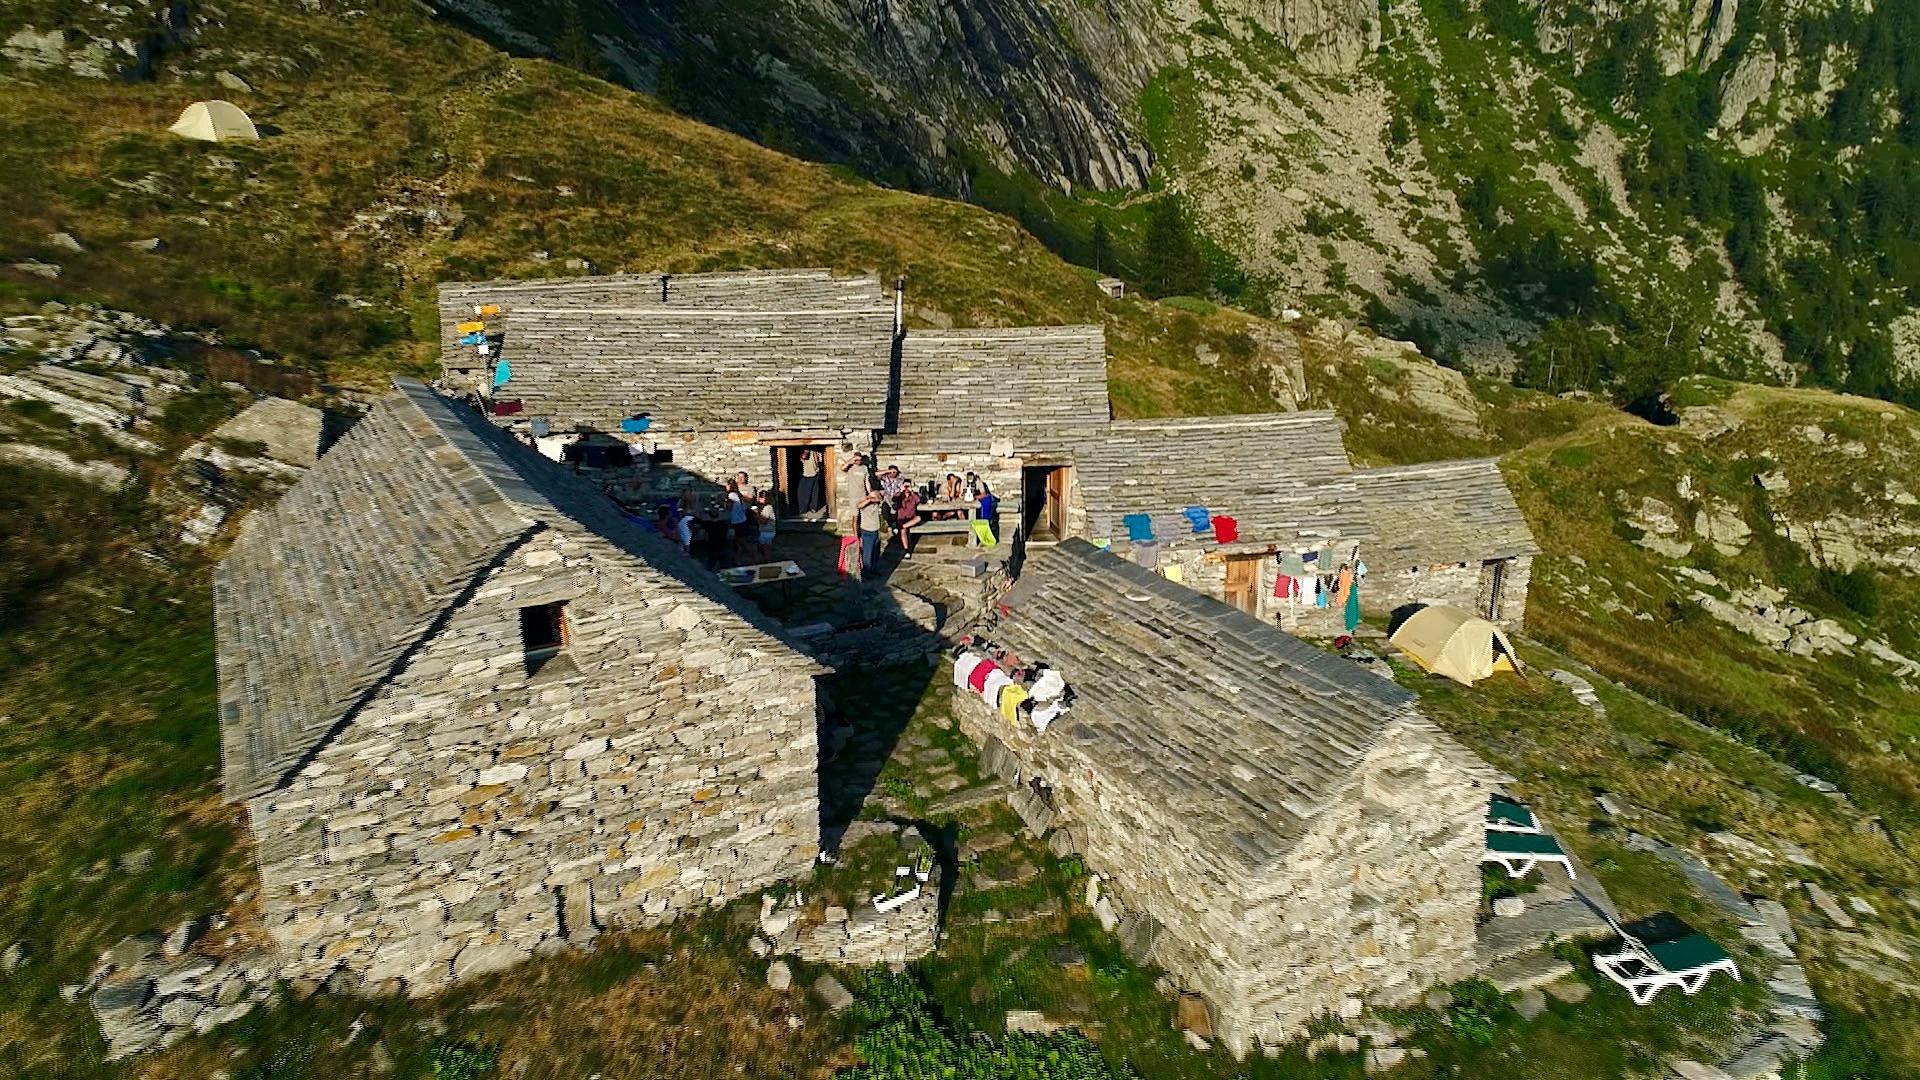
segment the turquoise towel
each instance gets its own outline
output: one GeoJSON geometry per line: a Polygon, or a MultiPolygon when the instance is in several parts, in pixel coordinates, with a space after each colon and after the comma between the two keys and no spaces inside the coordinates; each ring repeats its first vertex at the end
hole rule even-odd
{"type": "Polygon", "coordinates": [[[1134,543],[1150,542],[1154,539],[1154,535],[1150,516],[1143,513],[1123,515],[1122,522],[1128,533],[1129,540],[1134,543]]]}

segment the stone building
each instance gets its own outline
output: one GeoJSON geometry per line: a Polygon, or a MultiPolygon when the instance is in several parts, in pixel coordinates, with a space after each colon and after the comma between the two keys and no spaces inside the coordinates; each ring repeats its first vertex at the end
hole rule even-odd
{"type": "Polygon", "coordinates": [[[1370,573],[1365,583],[1369,605],[1387,610],[1408,603],[1443,603],[1465,609],[1515,630],[1523,627],[1532,561],[1540,550],[1493,457],[1361,470],[1354,475],[1375,539],[1365,547],[1370,573]]]}
{"type": "Polygon", "coordinates": [[[257,842],[267,926],[286,958],[285,974],[425,992],[609,927],[657,924],[805,871],[819,850],[815,662],[785,644],[770,624],[669,546],[630,527],[599,493],[465,408],[408,379],[349,432],[275,507],[252,515],[215,575],[224,793],[247,807],[257,842]]]}
{"type": "Polygon", "coordinates": [[[1072,709],[1041,733],[1025,722],[1010,725],[973,695],[961,694],[960,722],[1002,772],[1051,799],[1052,823],[1065,829],[1106,886],[1102,904],[1128,913],[1122,931],[1187,989],[1204,995],[1214,1012],[1214,1030],[1236,1054],[1297,1038],[1313,1017],[1335,1011],[1351,995],[1389,1003],[1474,971],[1484,809],[1498,775],[1419,715],[1410,694],[1371,673],[1081,540],[1030,554],[990,637],[1029,663],[1043,662],[1060,671],[1076,694],[1072,709]]]}
{"type": "Polygon", "coordinates": [[[1329,581],[1341,562],[1365,562],[1362,603],[1378,612],[1408,600],[1436,600],[1484,612],[1511,626],[1522,618],[1533,542],[1493,462],[1482,460],[1356,471],[1344,451],[1340,419],[1326,411],[1148,420],[1112,420],[1108,398],[1103,328],[1096,326],[907,331],[900,285],[889,300],[873,277],[838,278],[824,269],[678,276],[637,275],[441,285],[444,354],[450,386],[492,399],[497,422],[532,436],[550,455],[585,431],[648,459],[648,497],[746,472],[754,485],[792,492],[802,451],[819,449],[827,459],[829,521],[849,531],[860,485],[843,467],[856,452],[893,465],[921,484],[974,471],[1000,496],[997,532],[1017,549],[1073,537],[1105,542],[1188,586],[1294,631],[1333,634],[1343,630],[1342,612],[1277,591],[1283,557],[1308,555],[1329,581]],[[482,338],[507,361],[507,380],[496,389],[480,378],[458,328],[479,310],[491,310],[482,338]],[[1130,543],[1125,519],[1141,513],[1151,520],[1152,547],[1130,543]],[[1233,533],[1189,524],[1188,507],[1233,520],[1233,533]]]}
{"type": "Polygon", "coordinates": [[[1067,535],[1108,542],[1120,553],[1138,557],[1146,546],[1128,541],[1127,516],[1144,513],[1152,524],[1151,561],[1161,573],[1260,618],[1300,629],[1331,630],[1338,614],[1274,597],[1279,554],[1337,547],[1344,558],[1372,535],[1342,442],[1342,424],[1330,411],[1302,411],[1289,413],[1126,421],[1076,432],[1071,442],[1072,476],[1067,535]],[[1232,519],[1236,528],[1230,541],[1222,526],[1197,531],[1184,512],[1189,506],[1232,519]]]}
{"type": "Polygon", "coordinates": [[[1072,456],[1060,433],[1107,424],[1110,419],[1104,332],[1101,326],[1052,326],[1031,328],[912,331],[902,336],[898,402],[892,422],[878,442],[882,458],[916,481],[942,481],[947,474],[977,473],[1000,499],[1000,533],[1053,541],[1066,535],[1072,456]]]}

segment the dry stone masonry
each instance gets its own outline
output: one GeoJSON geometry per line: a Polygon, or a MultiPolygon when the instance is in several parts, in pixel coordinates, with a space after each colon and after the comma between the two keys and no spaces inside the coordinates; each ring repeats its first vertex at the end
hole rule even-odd
{"type": "Polygon", "coordinates": [[[283,951],[288,976],[422,992],[590,937],[601,928],[649,925],[744,895],[805,870],[818,850],[815,663],[785,644],[765,621],[669,547],[630,528],[597,492],[427,387],[406,380],[271,511],[252,517],[216,577],[225,774],[228,797],[246,802],[258,842],[268,928],[283,951]],[[528,652],[527,620],[558,605],[559,648],[528,652]]]}
{"type": "Polygon", "coordinates": [[[1076,846],[1108,882],[1089,902],[1132,953],[1150,958],[1211,1003],[1217,1037],[1236,1053],[1293,1040],[1314,1016],[1335,1012],[1350,996],[1395,1001],[1475,970],[1482,814],[1496,774],[1418,715],[1407,693],[1236,611],[1086,544],[1070,541],[1031,557],[990,634],[995,643],[1059,670],[1078,695],[1070,711],[1041,733],[1025,721],[1010,724],[976,697],[960,711],[961,725],[983,746],[982,765],[1044,795],[1043,824],[1072,831],[1076,846]]]}

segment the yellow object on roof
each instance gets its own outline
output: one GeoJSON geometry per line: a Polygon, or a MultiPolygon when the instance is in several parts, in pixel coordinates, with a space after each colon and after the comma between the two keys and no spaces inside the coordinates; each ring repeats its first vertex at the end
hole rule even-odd
{"type": "Polygon", "coordinates": [[[495,304],[486,304],[475,307],[475,314],[482,317],[491,317],[499,314],[501,310],[499,306],[495,304]]]}
{"type": "Polygon", "coordinates": [[[457,329],[461,334],[480,332],[485,329],[485,323],[480,321],[470,321],[457,324],[457,329]]]}
{"type": "Polygon", "coordinates": [[[1441,675],[1468,686],[1499,671],[1518,671],[1517,655],[1503,631],[1491,622],[1460,608],[1442,605],[1429,605],[1416,612],[1391,634],[1389,640],[1429,673],[1441,675]]]}
{"type": "Polygon", "coordinates": [[[246,113],[232,103],[222,100],[208,100],[191,103],[169,131],[187,138],[203,141],[257,140],[259,136],[257,129],[246,113]]]}

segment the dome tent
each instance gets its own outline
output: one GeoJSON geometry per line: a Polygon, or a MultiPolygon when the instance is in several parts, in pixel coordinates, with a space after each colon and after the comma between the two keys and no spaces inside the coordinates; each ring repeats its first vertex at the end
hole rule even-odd
{"type": "Polygon", "coordinates": [[[240,108],[225,100],[208,100],[191,103],[169,131],[187,138],[211,142],[235,140],[257,140],[259,134],[253,122],[240,108]]]}
{"type": "Polygon", "coordinates": [[[1441,675],[1468,686],[1499,671],[1517,671],[1519,666],[1517,655],[1504,632],[1491,622],[1460,608],[1443,605],[1428,605],[1412,613],[1388,638],[1428,673],[1441,675]]]}

